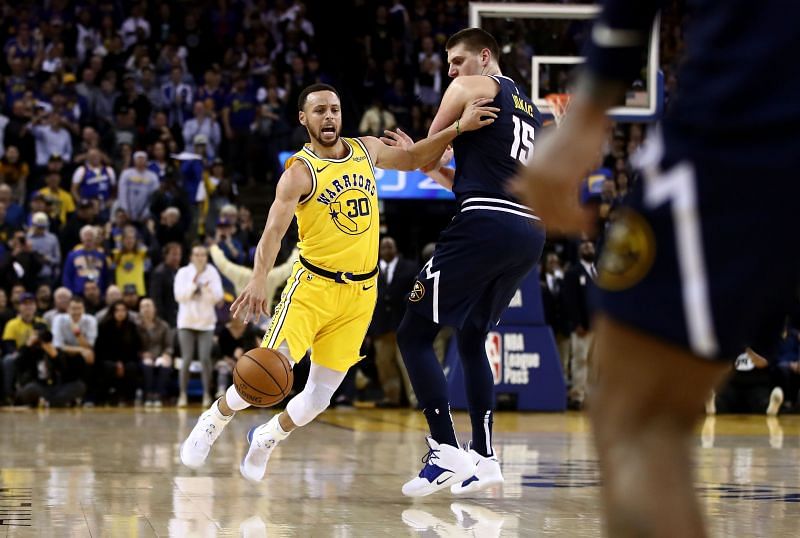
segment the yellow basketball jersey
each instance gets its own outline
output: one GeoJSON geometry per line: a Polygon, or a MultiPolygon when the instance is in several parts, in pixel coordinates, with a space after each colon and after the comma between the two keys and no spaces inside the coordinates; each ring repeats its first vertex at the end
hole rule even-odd
{"type": "Polygon", "coordinates": [[[302,256],[313,264],[328,270],[358,273],[369,272],[376,267],[378,259],[379,233],[379,215],[377,189],[374,168],[366,148],[361,141],[355,138],[341,138],[350,150],[343,159],[327,159],[316,156],[308,144],[285,162],[288,169],[297,159],[307,165],[312,177],[312,192],[300,200],[295,213],[299,230],[299,249],[302,256]]]}

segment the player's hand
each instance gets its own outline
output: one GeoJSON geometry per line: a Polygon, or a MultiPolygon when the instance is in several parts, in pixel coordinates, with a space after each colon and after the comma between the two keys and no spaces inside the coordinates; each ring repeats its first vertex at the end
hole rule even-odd
{"type": "Polygon", "coordinates": [[[462,114],[458,126],[461,133],[465,132],[472,131],[491,124],[497,117],[496,113],[500,111],[500,108],[485,106],[494,100],[494,98],[480,98],[472,101],[465,109],[462,114]]]}
{"type": "Polygon", "coordinates": [[[387,130],[383,131],[385,136],[380,137],[380,139],[384,144],[402,149],[408,149],[414,145],[414,141],[405,133],[399,128],[395,131],[387,130]]]}
{"type": "Polygon", "coordinates": [[[591,233],[596,221],[595,213],[580,205],[579,190],[582,182],[597,163],[606,133],[607,120],[603,111],[589,105],[581,106],[574,102],[562,123],[552,134],[537,139],[537,144],[531,160],[518,176],[510,182],[509,190],[536,213],[548,229],[570,234],[591,233]]]}
{"type": "Polygon", "coordinates": [[[268,307],[266,279],[262,279],[252,278],[236,300],[231,304],[230,311],[233,317],[240,319],[246,324],[249,319],[256,323],[261,314],[269,316],[268,307]]]}
{"type": "Polygon", "coordinates": [[[428,173],[438,170],[449,165],[454,155],[454,149],[449,144],[440,159],[420,168],[421,172],[428,173]]]}

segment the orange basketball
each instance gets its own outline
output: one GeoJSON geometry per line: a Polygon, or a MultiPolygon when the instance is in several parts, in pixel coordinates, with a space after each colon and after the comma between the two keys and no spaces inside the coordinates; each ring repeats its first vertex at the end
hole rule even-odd
{"type": "Polygon", "coordinates": [[[258,348],[247,351],[239,358],[233,371],[233,381],[237,391],[242,398],[251,405],[258,407],[270,407],[280,402],[287,396],[293,385],[293,372],[287,358],[278,351],[268,348],[258,348]]]}

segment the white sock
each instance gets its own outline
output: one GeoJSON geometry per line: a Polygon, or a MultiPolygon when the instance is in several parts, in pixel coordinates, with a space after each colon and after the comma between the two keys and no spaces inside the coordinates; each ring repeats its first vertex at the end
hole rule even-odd
{"type": "Polygon", "coordinates": [[[250,406],[239,394],[234,385],[231,385],[227,390],[224,397],[229,408],[234,411],[239,411],[245,409],[250,406]]]}
{"type": "Polygon", "coordinates": [[[280,441],[287,438],[291,432],[284,431],[280,424],[279,418],[280,414],[275,414],[272,418],[265,426],[265,430],[268,430],[274,436],[276,440],[280,441]]]}

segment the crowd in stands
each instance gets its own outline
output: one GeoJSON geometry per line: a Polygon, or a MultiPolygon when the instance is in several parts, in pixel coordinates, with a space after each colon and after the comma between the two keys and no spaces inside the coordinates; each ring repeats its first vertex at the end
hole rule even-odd
{"type": "MultiPolygon", "coordinates": [[[[181,293],[176,293],[176,276],[182,271],[206,272],[204,246],[235,266],[250,266],[259,235],[249,205],[238,198],[241,191],[256,185],[272,187],[282,169],[278,152],[298,148],[306,137],[296,118],[296,100],[303,87],[315,82],[333,83],[342,93],[345,135],[374,134],[399,126],[416,139],[425,136],[447,83],[446,37],[467,25],[468,0],[401,0],[304,3],[290,0],[226,0],[198,2],[95,0],[5,3],[0,9],[0,303],[1,360],[0,397],[3,403],[71,405],[77,402],[184,402],[192,366],[179,358],[196,349],[206,399],[228,384],[232,367],[242,350],[258,345],[261,328],[229,319],[227,305],[236,296],[236,278],[220,275],[220,290],[202,323],[187,322],[181,293]],[[337,9],[347,13],[355,32],[342,34],[328,16],[337,9]]],[[[594,261],[583,244],[557,239],[549,242],[541,270],[544,301],[559,342],[575,408],[582,406],[591,369],[586,363],[591,334],[581,290],[582,275],[591,279],[594,261]]],[[[400,289],[427,254],[409,251],[397,271],[398,246],[382,243],[381,264],[385,296],[364,350],[372,360],[355,372],[340,398],[348,402],[371,380],[381,402],[390,406],[415,402],[392,339],[400,289]]],[[[610,132],[606,155],[589,181],[586,200],[598,204],[603,220],[612,219],[615,207],[628,196],[637,180],[628,160],[645,138],[643,125],[618,125],[610,132]]],[[[672,74],[683,47],[676,8],[663,13],[661,57],[669,94],[676,82],[672,74]]],[[[512,75],[526,77],[531,51],[522,25],[504,35],[504,63],[512,75]]],[[[797,332],[790,330],[776,377],[796,398],[798,381],[797,332]]],[[[293,238],[289,237],[278,261],[292,259],[293,238]]]]}

